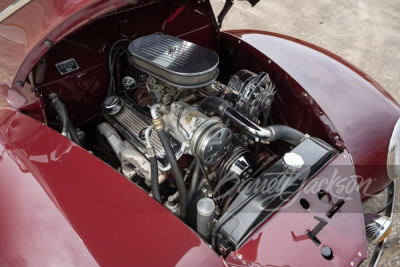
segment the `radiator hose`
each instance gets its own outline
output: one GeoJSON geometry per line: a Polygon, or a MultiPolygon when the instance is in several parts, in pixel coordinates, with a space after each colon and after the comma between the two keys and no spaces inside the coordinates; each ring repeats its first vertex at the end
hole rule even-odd
{"type": "Polygon", "coordinates": [[[264,128],[258,125],[251,121],[236,110],[230,106],[229,102],[217,97],[212,96],[207,98],[201,102],[200,106],[202,110],[208,113],[215,112],[219,114],[224,116],[230,120],[235,124],[243,129],[249,133],[249,134],[263,142],[270,142],[278,140],[282,140],[292,145],[296,146],[302,142],[308,136],[295,129],[288,126],[282,125],[272,125],[264,128]]]}

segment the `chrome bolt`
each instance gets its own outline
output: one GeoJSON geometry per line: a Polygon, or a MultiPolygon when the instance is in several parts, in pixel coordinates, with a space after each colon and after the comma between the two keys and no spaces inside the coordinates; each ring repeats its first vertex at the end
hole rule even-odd
{"type": "Polygon", "coordinates": [[[50,48],[54,46],[54,43],[53,42],[49,40],[45,40],[44,43],[45,46],[50,47],[50,48]]]}

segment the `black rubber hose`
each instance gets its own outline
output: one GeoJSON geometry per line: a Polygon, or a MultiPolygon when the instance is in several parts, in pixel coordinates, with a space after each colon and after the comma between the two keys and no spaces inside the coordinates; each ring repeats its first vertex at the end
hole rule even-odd
{"type": "Polygon", "coordinates": [[[273,126],[269,126],[269,127],[273,133],[273,137],[271,141],[280,140],[282,140],[286,142],[295,146],[296,146],[301,143],[305,136],[305,134],[295,129],[288,126],[282,125],[271,125],[273,126]]]}
{"type": "Polygon", "coordinates": [[[166,133],[165,132],[163,128],[162,130],[158,131],[157,130],[158,135],[166,153],[169,162],[171,166],[179,193],[180,203],[180,216],[183,220],[186,218],[187,210],[187,194],[186,189],[182,175],[174,153],[166,133]]]}
{"type": "Polygon", "coordinates": [[[81,143],[79,139],[74,126],[71,121],[68,117],[67,115],[68,125],[68,131],[70,135],[72,141],[79,145],[80,147],[81,145],[81,143]]]}
{"type": "Polygon", "coordinates": [[[200,105],[203,111],[210,112],[215,112],[219,114],[224,116],[229,119],[235,124],[247,131],[251,134],[258,138],[265,138],[269,142],[278,140],[282,140],[287,142],[295,146],[301,143],[305,136],[305,134],[295,129],[288,126],[282,125],[272,125],[264,128],[259,126],[245,117],[237,111],[231,107],[229,103],[221,98],[215,97],[209,97],[202,101],[200,105]]]}
{"type": "Polygon", "coordinates": [[[185,183],[187,179],[192,172],[194,168],[196,163],[196,159],[194,159],[191,163],[188,168],[184,169],[186,170],[186,173],[184,177],[184,178],[185,183]]]}
{"type": "Polygon", "coordinates": [[[188,204],[189,206],[196,192],[196,190],[198,183],[200,175],[200,172],[201,168],[199,163],[196,163],[192,178],[189,190],[188,197],[188,204]]]}
{"type": "Polygon", "coordinates": [[[62,131],[64,133],[68,133],[68,118],[66,114],[67,114],[65,107],[59,100],[56,102],[55,103],[56,109],[57,109],[62,121],[63,126],[62,131]]]}
{"type": "Polygon", "coordinates": [[[222,114],[222,109],[219,108],[222,107],[226,107],[230,106],[228,102],[218,97],[214,96],[209,96],[211,97],[208,97],[202,101],[201,100],[200,107],[201,107],[203,111],[210,112],[217,112],[218,114],[222,114]]]}
{"type": "Polygon", "coordinates": [[[62,125],[62,133],[68,133],[68,119],[67,112],[65,107],[54,92],[49,95],[49,97],[52,101],[51,104],[55,109],[60,117],[61,117],[62,125]]]}
{"type": "MultiPolygon", "coordinates": [[[[196,159],[193,159],[188,168],[186,170],[188,175],[189,174],[193,171],[193,170],[197,161],[196,159]]],[[[185,180],[186,182],[186,179],[185,180]]]]}
{"type": "Polygon", "coordinates": [[[62,130],[63,133],[69,133],[72,141],[73,141],[81,147],[81,143],[79,139],[75,130],[75,128],[72,123],[69,119],[67,111],[64,105],[63,104],[59,99],[55,93],[51,93],[48,97],[52,100],[50,104],[54,107],[58,114],[61,118],[63,127],[62,130]]]}
{"type": "Polygon", "coordinates": [[[195,195],[204,187],[206,183],[204,179],[202,179],[198,185],[195,191],[194,195],[195,195]]]}
{"type": "Polygon", "coordinates": [[[154,199],[155,199],[160,203],[162,204],[161,197],[158,184],[158,165],[156,156],[150,156],[149,159],[151,167],[151,186],[154,199]]]}

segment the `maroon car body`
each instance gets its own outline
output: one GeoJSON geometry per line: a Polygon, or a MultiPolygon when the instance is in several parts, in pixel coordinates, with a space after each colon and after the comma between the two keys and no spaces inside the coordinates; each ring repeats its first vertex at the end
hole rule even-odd
{"type": "MultiPolygon", "coordinates": [[[[361,203],[361,199],[383,190],[391,181],[386,174],[386,160],[390,137],[400,114],[399,105],[385,90],[367,75],[332,53],[308,43],[275,33],[247,30],[219,32],[209,1],[141,1],[133,4],[120,0],[72,0],[60,1],[32,0],[0,22],[0,266],[87,266],[176,265],[221,266],[225,265],[290,266],[343,266],[356,265],[366,258],[366,238],[361,203]],[[364,178],[377,177],[376,181],[360,194],[355,190],[351,196],[354,201],[321,232],[320,241],[335,250],[334,258],[328,261],[321,257],[320,249],[310,241],[297,241],[293,235],[315,227],[315,216],[324,213],[327,204],[318,202],[316,196],[300,190],[295,197],[306,198],[315,207],[312,212],[304,213],[299,203],[288,205],[289,212],[279,211],[256,230],[241,247],[224,258],[216,253],[192,230],[143,191],[96,157],[47,126],[48,120],[55,120],[47,96],[51,92],[56,92],[66,105],[72,121],[79,127],[100,114],[99,104],[106,95],[104,87],[109,81],[106,62],[111,45],[120,38],[147,35],[156,32],[172,35],[217,51],[220,57],[222,78],[245,68],[255,72],[266,71],[276,85],[278,97],[274,104],[285,108],[273,117],[278,121],[330,143],[341,152],[331,161],[330,166],[348,166],[342,175],[357,175],[364,178]],[[63,77],[54,67],[40,73],[41,59],[47,67],[69,58],[80,59],[79,72],[63,77]]],[[[1,0],[0,12],[10,6],[13,1],[1,0]]],[[[330,175],[331,169],[325,168],[318,175],[330,175]]]]}

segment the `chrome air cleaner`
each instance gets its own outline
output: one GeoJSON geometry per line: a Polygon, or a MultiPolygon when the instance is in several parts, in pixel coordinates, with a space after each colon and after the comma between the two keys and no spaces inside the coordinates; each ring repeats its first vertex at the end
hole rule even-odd
{"type": "Polygon", "coordinates": [[[152,76],[169,84],[175,87],[184,88],[194,88],[204,86],[212,82],[217,78],[218,72],[218,67],[219,59],[216,53],[208,49],[195,44],[169,35],[154,34],[152,35],[144,36],[136,39],[130,43],[129,47],[132,63],[138,68],[152,76]]]}

